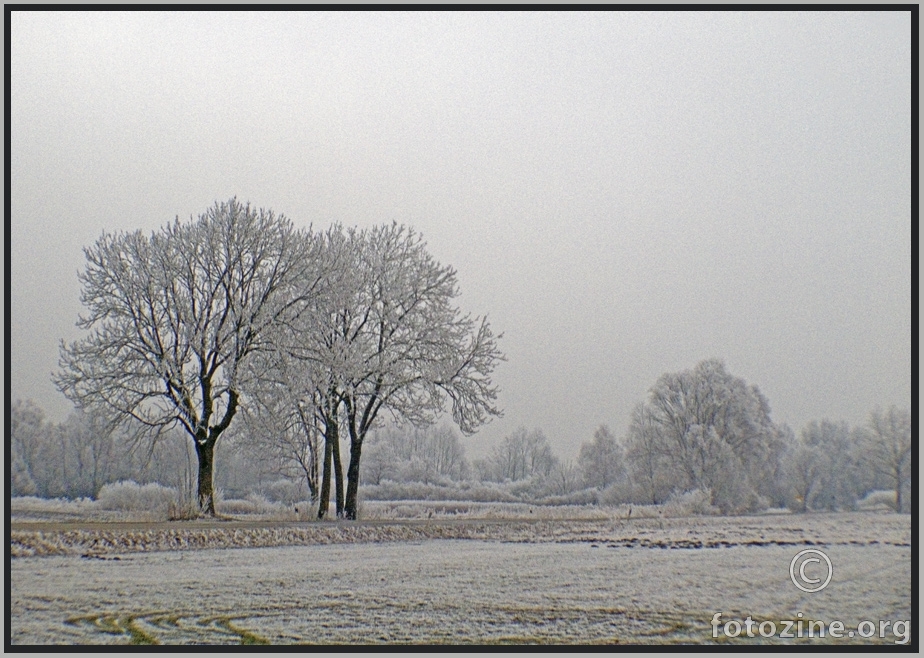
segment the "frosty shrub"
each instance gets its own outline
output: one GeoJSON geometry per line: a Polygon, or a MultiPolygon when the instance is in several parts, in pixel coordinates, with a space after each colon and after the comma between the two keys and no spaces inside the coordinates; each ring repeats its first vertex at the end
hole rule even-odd
{"type": "Polygon", "coordinates": [[[545,492],[546,486],[546,478],[536,475],[513,481],[509,481],[505,483],[507,490],[517,499],[525,502],[530,501],[536,501],[541,498],[545,492]]]}
{"type": "Polygon", "coordinates": [[[283,503],[275,502],[264,495],[255,493],[250,493],[243,499],[233,499],[221,501],[220,512],[225,514],[241,515],[239,514],[280,515],[289,510],[289,506],[283,503]]]}
{"type": "Polygon", "coordinates": [[[606,506],[616,506],[631,503],[643,503],[647,502],[645,492],[628,480],[622,480],[605,488],[599,492],[598,499],[598,504],[606,506]]]}
{"type": "Polygon", "coordinates": [[[491,483],[461,483],[454,486],[443,486],[419,483],[397,483],[386,480],[378,485],[362,486],[363,497],[367,500],[389,501],[406,500],[498,502],[519,502],[518,498],[506,489],[503,485],[491,483]]]}
{"type": "Polygon", "coordinates": [[[594,505],[598,504],[600,492],[595,487],[588,488],[567,494],[547,496],[539,502],[543,505],[557,506],[570,505],[594,505]]]}
{"type": "Polygon", "coordinates": [[[664,506],[664,516],[677,517],[707,515],[715,515],[719,513],[719,509],[711,505],[712,493],[708,490],[700,489],[678,494],[672,494],[664,506]]]}
{"type": "Polygon", "coordinates": [[[894,510],[896,497],[894,491],[888,490],[875,490],[866,495],[862,500],[858,501],[858,508],[862,510],[879,509],[887,509],[894,510]]]}
{"type": "Polygon", "coordinates": [[[103,485],[97,497],[98,504],[102,509],[120,511],[156,512],[166,514],[176,499],[177,493],[176,489],[153,483],[141,485],[129,480],[103,485]]]}
{"type": "Polygon", "coordinates": [[[283,478],[264,485],[263,492],[270,501],[281,503],[288,505],[304,499],[308,496],[308,491],[304,478],[297,481],[293,481],[289,479],[283,478]]]}
{"type": "Polygon", "coordinates": [[[257,506],[250,500],[248,495],[248,499],[231,499],[222,501],[221,512],[223,514],[243,515],[244,514],[257,514],[257,506]]]}
{"type": "Polygon", "coordinates": [[[463,500],[477,502],[516,502],[518,499],[500,485],[492,483],[477,483],[470,486],[462,487],[458,492],[458,496],[453,500],[463,500]]]}
{"type": "Polygon", "coordinates": [[[65,514],[77,516],[91,514],[97,507],[97,503],[89,498],[68,499],[62,498],[50,499],[31,496],[12,496],[10,500],[10,511],[12,515],[47,514],[65,514]]]}

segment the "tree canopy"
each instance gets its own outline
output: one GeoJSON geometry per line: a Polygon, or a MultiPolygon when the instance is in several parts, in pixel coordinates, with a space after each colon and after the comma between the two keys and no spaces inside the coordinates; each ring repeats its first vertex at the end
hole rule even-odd
{"type": "MultiPolygon", "coordinates": [[[[104,233],[85,253],[81,300],[87,311],[77,323],[90,334],[70,344],[62,343],[57,385],[76,405],[150,437],[178,424],[191,437],[199,459],[198,498],[203,512],[214,514],[212,478],[214,446],[244,405],[253,417],[274,418],[266,429],[286,436],[292,453],[292,437],[325,435],[325,485],[329,482],[327,462],[333,452],[338,486],[338,511],[344,506],[340,489],[339,438],[341,424],[351,443],[346,513],[354,519],[362,441],[384,408],[397,418],[420,424],[431,422],[447,403],[462,432],[470,433],[499,412],[491,373],[502,356],[487,320],[462,314],[452,301],[459,295],[455,271],[434,261],[419,233],[395,223],[363,231],[335,226],[323,233],[295,229],[288,218],[230,199],[187,223],[178,220],[149,235],[138,232],[104,233]]],[[[310,442],[306,459],[315,459],[310,442]]]]}

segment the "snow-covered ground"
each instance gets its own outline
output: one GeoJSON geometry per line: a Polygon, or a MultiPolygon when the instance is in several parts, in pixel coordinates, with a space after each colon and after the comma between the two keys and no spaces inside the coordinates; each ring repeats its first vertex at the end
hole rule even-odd
{"type": "MultiPolygon", "coordinates": [[[[840,514],[745,517],[518,523],[308,524],[287,528],[295,545],[266,548],[143,552],[130,542],[87,553],[92,560],[74,554],[14,559],[10,566],[11,630],[13,643],[248,642],[370,643],[565,642],[712,642],[712,615],[722,611],[723,619],[787,620],[798,618],[844,622],[848,629],[863,620],[911,620],[911,540],[909,516],[891,514],[840,514]],[[789,561],[806,546],[823,549],[835,566],[830,586],[808,595],[790,582],[789,561]],[[429,539],[461,533],[466,539],[429,539]]],[[[251,530],[239,528],[217,531],[246,536],[251,530]]],[[[780,640],[776,642],[819,643],[817,639],[780,640]]],[[[894,636],[869,641],[894,642],[894,636]]]]}

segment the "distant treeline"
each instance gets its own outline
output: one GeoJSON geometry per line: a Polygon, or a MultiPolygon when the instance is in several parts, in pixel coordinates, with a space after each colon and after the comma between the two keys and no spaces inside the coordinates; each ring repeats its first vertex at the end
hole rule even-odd
{"type": "MultiPolygon", "coordinates": [[[[844,421],[811,421],[796,435],[787,427],[771,423],[768,403],[757,388],[727,373],[722,362],[710,359],[691,370],[663,375],[633,412],[627,431],[619,438],[605,425],[581,443],[575,461],[559,459],[542,430],[519,428],[504,439],[483,459],[468,460],[460,433],[448,423],[422,428],[386,426],[370,432],[362,469],[363,496],[369,499],[402,499],[516,501],[551,504],[663,504],[673,500],[695,501],[701,512],[726,513],[754,512],[771,507],[788,507],[794,511],[855,509],[859,501],[874,491],[890,491],[882,500],[907,512],[910,508],[911,417],[909,411],[894,407],[872,410],[865,425],[852,427],[844,421]]],[[[11,408],[11,494],[47,497],[96,497],[103,485],[122,480],[156,483],[186,491],[195,484],[196,458],[187,436],[179,432],[166,432],[156,443],[131,443],[123,433],[110,431],[94,416],[77,412],[61,423],[50,423],[35,402],[17,400],[11,408]]],[[[317,477],[318,469],[306,467],[304,454],[291,446],[291,437],[262,436],[258,442],[250,439],[260,429],[249,424],[229,435],[217,454],[217,484],[224,498],[241,498],[257,493],[276,501],[293,502],[310,499],[308,477],[317,477]]]]}

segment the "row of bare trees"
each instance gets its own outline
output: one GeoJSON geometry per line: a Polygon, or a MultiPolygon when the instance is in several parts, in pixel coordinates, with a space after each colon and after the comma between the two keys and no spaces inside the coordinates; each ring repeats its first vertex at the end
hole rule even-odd
{"type": "Polygon", "coordinates": [[[909,412],[893,405],[885,410],[878,408],[871,412],[866,424],[852,428],[846,423],[826,420],[810,422],[790,445],[783,459],[790,497],[790,506],[797,511],[850,509],[858,499],[873,490],[887,490],[892,492],[892,503],[897,511],[909,511],[911,501],[907,499],[911,484],[911,417],[909,412]]]}
{"type": "Polygon", "coordinates": [[[267,441],[273,450],[300,452],[307,481],[316,483],[320,517],[327,511],[332,485],[337,515],[355,519],[363,441],[382,413],[414,424],[430,423],[447,404],[459,429],[468,434],[499,412],[491,374],[502,355],[488,321],[461,313],[453,301],[459,294],[455,271],[432,258],[419,234],[397,223],[362,231],[335,226],[323,232],[296,229],[287,218],[230,199],[188,222],[177,221],[152,234],[107,233],[85,251],[88,264],[80,278],[86,311],[77,324],[90,333],[83,339],[61,346],[61,368],[54,378],[59,389],[79,407],[138,437],[153,437],[180,426],[190,438],[198,459],[198,501],[203,514],[215,514],[213,477],[216,445],[237,417],[244,418],[244,441],[267,441]],[[345,480],[340,436],[349,438],[345,480]]]}
{"type": "MultiPolygon", "coordinates": [[[[592,439],[581,444],[575,462],[558,459],[541,430],[519,428],[503,439],[486,457],[469,462],[460,435],[451,425],[443,423],[425,428],[387,424],[370,433],[364,448],[362,482],[373,487],[365,494],[382,499],[438,496],[455,500],[517,500],[537,502],[660,504],[692,491],[707,504],[722,511],[721,502],[710,487],[693,488],[684,471],[659,470],[652,476],[649,450],[632,450],[631,433],[617,439],[606,426],[599,426],[592,439]]],[[[907,411],[894,406],[872,411],[866,423],[857,426],[826,420],[808,422],[797,436],[782,427],[783,449],[772,454],[763,477],[764,497],[741,498],[738,506],[726,506],[726,512],[756,510],[766,506],[788,506],[797,512],[851,510],[869,493],[871,504],[889,504],[902,511],[910,511],[911,418],[907,411]]],[[[49,497],[95,497],[103,485],[125,479],[184,488],[195,469],[195,456],[180,432],[165,433],[155,445],[134,445],[123,432],[108,433],[98,418],[76,411],[60,424],[46,421],[44,411],[32,402],[15,400],[10,411],[11,446],[10,494],[49,497]]],[[[248,441],[248,424],[240,423],[230,449],[222,449],[217,481],[226,494],[238,497],[259,493],[291,504],[317,492],[320,482],[316,448],[312,458],[299,438],[316,434],[261,433],[261,441],[248,441]]]]}
{"type": "Polygon", "coordinates": [[[758,388],[728,373],[723,362],[711,358],[686,371],[664,374],[650,390],[648,399],[635,407],[622,448],[625,467],[620,496],[623,500],[658,504],[681,492],[708,491],[713,505],[724,513],[756,510],[770,506],[788,506],[798,511],[852,509],[859,499],[875,489],[892,490],[895,509],[907,510],[906,494],[911,484],[911,413],[894,406],[871,411],[867,424],[852,428],[845,422],[810,421],[797,437],[786,425],[776,425],[771,421],[769,404],[758,388]]]}
{"type": "Polygon", "coordinates": [[[10,476],[9,491],[12,496],[35,496],[47,498],[95,498],[104,485],[121,480],[133,480],[139,482],[155,482],[178,488],[189,473],[193,460],[187,451],[187,444],[178,433],[165,433],[157,441],[133,450],[130,437],[118,431],[110,431],[101,418],[90,413],[76,411],[59,423],[48,420],[44,410],[32,401],[16,399],[10,408],[10,476]]]}
{"type": "MultiPolygon", "coordinates": [[[[810,421],[797,436],[786,425],[777,425],[771,420],[769,403],[758,388],[729,373],[721,360],[709,359],[688,370],[662,375],[650,390],[647,399],[634,408],[626,434],[618,439],[605,425],[597,429],[592,440],[581,443],[576,463],[558,459],[542,431],[519,428],[506,437],[484,458],[472,461],[469,480],[502,484],[522,498],[619,503],[660,504],[693,492],[719,513],[738,513],[787,506],[796,511],[854,509],[862,498],[875,491],[888,490],[895,510],[908,511],[911,476],[912,427],[910,413],[895,406],[872,410],[865,424],[851,428],[846,422],[810,421]]],[[[377,471],[375,480],[390,479],[423,481],[407,461],[389,468],[390,476],[377,471]]]]}

